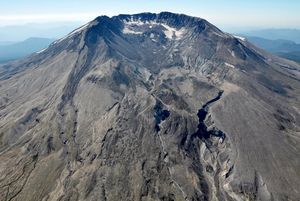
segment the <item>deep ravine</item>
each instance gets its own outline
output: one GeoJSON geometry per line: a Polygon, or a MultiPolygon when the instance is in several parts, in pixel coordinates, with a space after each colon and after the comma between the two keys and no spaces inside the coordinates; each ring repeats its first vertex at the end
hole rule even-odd
{"type": "Polygon", "coordinates": [[[206,139],[210,137],[212,135],[217,136],[223,139],[225,138],[225,134],[221,131],[217,129],[209,130],[208,130],[207,126],[204,122],[207,116],[210,105],[217,101],[222,97],[223,93],[223,91],[220,91],[216,97],[210,100],[202,106],[203,107],[199,109],[197,115],[199,120],[198,129],[194,134],[196,136],[197,136],[202,139],[206,139]]]}

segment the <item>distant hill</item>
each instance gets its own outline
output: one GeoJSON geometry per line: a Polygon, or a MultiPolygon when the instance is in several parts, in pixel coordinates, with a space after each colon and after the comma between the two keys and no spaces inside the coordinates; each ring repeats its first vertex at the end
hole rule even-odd
{"type": "Polygon", "coordinates": [[[34,52],[38,51],[48,46],[48,45],[55,40],[52,38],[60,38],[67,34],[77,27],[82,23],[78,22],[68,22],[54,23],[48,22],[50,23],[33,23],[29,24],[19,25],[4,26],[0,27],[0,63],[2,63],[11,60],[22,58],[29,55],[34,52]]]}
{"type": "Polygon", "coordinates": [[[286,52],[288,53],[281,52],[283,53],[278,53],[278,56],[280,56],[284,58],[286,58],[290,60],[296,61],[296,62],[300,63],[300,51],[294,51],[292,52],[286,52]]]}
{"type": "Polygon", "coordinates": [[[296,43],[293,41],[280,39],[276,40],[272,40],[258,37],[249,36],[245,36],[247,39],[249,41],[255,45],[265,50],[281,57],[296,61],[296,62],[300,62],[300,44],[296,43]]]}
{"type": "Polygon", "coordinates": [[[277,40],[271,40],[263,38],[257,37],[253,37],[250,36],[246,37],[250,42],[262,48],[271,52],[287,52],[296,51],[300,51],[300,44],[294,42],[289,40],[285,40],[281,39],[277,40]]]}
{"type": "Polygon", "coordinates": [[[293,41],[297,43],[300,43],[300,30],[298,29],[264,29],[260,30],[255,30],[242,33],[242,35],[253,36],[259,37],[267,39],[274,40],[283,39],[293,41]]]}
{"type": "Polygon", "coordinates": [[[18,25],[4,26],[0,27],[0,40],[3,41],[22,41],[32,37],[45,38],[60,38],[67,34],[83,23],[71,22],[67,22],[69,23],[63,22],[65,23],[40,23],[42,24],[34,23],[30,24],[18,25]]]}
{"type": "Polygon", "coordinates": [[[12,44],[6,44],[0,45],[0,61],[1,63],[12,60],[22,58],[40,50],[41,50],[49,46],[49,44],[53,42],[56,39],[42,38],[30,38],[23,41],[14,43],[12,44]]]}

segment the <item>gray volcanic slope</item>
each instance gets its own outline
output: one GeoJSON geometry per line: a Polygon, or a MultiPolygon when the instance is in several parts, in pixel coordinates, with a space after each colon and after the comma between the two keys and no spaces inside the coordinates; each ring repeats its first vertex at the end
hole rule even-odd
{"type": "Polygon", "coordinates": [[[52,43],[48,49],[24,59],[0,67],[0,200],[44,201],[49,200],[71,201],[84,200],[118,201],[145,200],[218,200],[222,201],[255,200],[267,201],[300,200],[300,68],[298,64],[269,55],[246,41],[223,32],[203,19],[165,12],[158,14],[147,13],[110,17],[102,16],[74,31],[64,38],[52,43]]]}

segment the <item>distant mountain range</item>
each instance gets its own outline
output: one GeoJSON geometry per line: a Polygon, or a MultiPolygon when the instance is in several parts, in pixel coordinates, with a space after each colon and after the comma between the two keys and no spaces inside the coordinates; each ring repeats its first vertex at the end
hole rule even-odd
{"type": "Polygon", "coordinates": [[[281,52],[286,52],[300,51],[300,44],[298,44],[292,41],[288,40],[281,40],[283,39],[275,40],[271,40],[263,38],[257,37],[251,37],[251,36],[246,38],[252,43],[270,52],[276,53],[281,52]]]}
{"type": "Polygon", "coordinates": [[[83,23],[75,22],[56,22],[54,23],[40,23],[42,24],[34,23],[30,24],[18,25],[4,26],[0,27],[0,40],[3,41],[22,41],[32,37],[45,38],[60,38],[67,34],[71,31],[80,26],[83,23]]]}
{"type": "Polygon", "coordinates": [[[300,44],[290,40],[285,40],[281,39],[273,40],[263,38],[254,36],[244,36],[248,41],[252,43],[258,47],[276,55],[284,58],[292,60],[298,62],[300,62],[300,44]]]}
{"type": "Polygon", "coordinates": [[[43,24],[36,23],[20,25],[4,26],[0,27],[0,63],[4,63],[4,62],[17,59],[22,58],[47,47],[50,43],[54,41],[54,38],[60,38],[70,32],[82,23],[76,22],[62,22],[60,23],[56,22],[54,23],[41,23],[43,24]]]}
{"type": "Polygon", "coordinates": [[[275,40],[282,39],[293,41],[297,43],[300,43],[300,30],[298,29],[264,29],[260,30],[255,30],[242,33],[241,35],[252,36],[254,36],[271,40],[275,40]]]}
{"type": "Polygon", "coordinates": [[[278,56],[291,60],[295,61],[299,63],[300,63],[300,51],[294,51],[292,52],[281,52],[277,54],[278,56]]]}
{"type": "Polygon", "coordinates": [[[14,42],[16,43],[10,42],[4,42],[0,43],[0,63],[25,57],[33,53],[41,50],[49,46],[55,39],[43,38],[29,38],[25,40],[20,42],[14,42]]]}

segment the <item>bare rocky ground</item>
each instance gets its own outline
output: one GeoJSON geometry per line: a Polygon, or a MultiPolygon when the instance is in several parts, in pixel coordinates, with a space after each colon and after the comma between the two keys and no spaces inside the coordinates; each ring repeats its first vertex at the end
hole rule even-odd
{"type": "Polygon", "coordinates": [[[44,201],[115,200],[221,200],[235,201],[244,200],[277,201],[300,200],[300,68],[298,64],[275,57],[253,46],[245,40],[224,33],[203,19],[165,12],[158,14],[145,13],[134,15],[121,15],[110,18],[103,16],[74,31],[64,38],[55,42],[46,50],[19,61],[0,66],[0,200],[44,201]]]}

